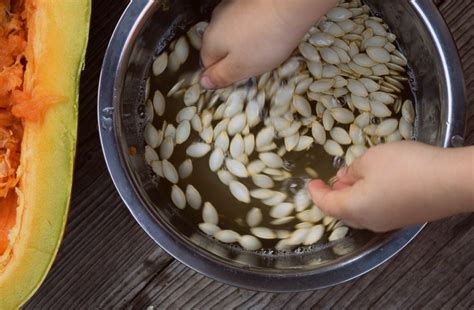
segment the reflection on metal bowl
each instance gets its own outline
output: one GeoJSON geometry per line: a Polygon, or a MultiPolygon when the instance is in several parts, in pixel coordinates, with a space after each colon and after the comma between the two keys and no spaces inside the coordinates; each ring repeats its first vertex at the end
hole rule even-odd
{"type": "MultiPolygon", "coordinates": [[[[188,266],[212,278],[229,284],[251,289],[269,291],[299,291],[325,287],[346,281],[370,271],[390,258],[410,242],[423,227],[419,225],[387,234],[375,234],[359,230],[341,241],[282,255],[276,255],[270,251],[250,252],[220,243],[209,238],[192,225],[173,207],[169,196],[157,190],[143,156],[142,120],[140,116],[140,108],[144,103],[144,87],[154,56],[179,34],[198,21],[208,18],[217,1],[202,1],[182,0],[171,3],[164,1],[135,0],[131,2],[118,24],[110,43],[102,69],[99,93],[98,113],[102,146],[111,176],[123,200],[141,226],[163,249],[188,266]],[[132,157],[129,153],[130,146],[136,147],[138,153],[132,157]]],[[[408,1],[366,1],[373,11],[383,18],[397,36],[401,47],[407,56],[412,76],[411,84],[418,116],[415,126],[417,140],[442,147],[452,147],[454,142],[462,139],[464,124],[465,91],[460,62],[453,42],[443,20],[431,0],[412,0],[408,1]]]]}

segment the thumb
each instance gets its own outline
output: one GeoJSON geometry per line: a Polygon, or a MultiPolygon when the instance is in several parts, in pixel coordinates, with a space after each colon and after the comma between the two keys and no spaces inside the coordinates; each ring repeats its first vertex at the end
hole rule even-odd
{"type": "Polygon", "coordinates": [[[342,187],[341,189],[335,190],[332,189],[321,180],[312,180],[308,185],[308,189],[313,201],[315,205],[319,208],[326,214],[333,217],[340,218],[344,218],[345,209],[347,205],[350,200],[350,193],[351,187],[342,187]]]}
{"type": "Polygon", "coordinates": [[[236,68],[230,57],[226,55],[226,57],[213,64],[204,71],[201,76],[200,82],[202,87],[206,89],[213,89],[226,87],[234,82],[239,80],[239,72],[236,68]]]}
{"type": "Polygon", "coordinates": [[[337,182],[343,183],[347,185],[351,185],[355,183],[359,180],[363,178],[363,171],[364,171],[361,167],[362,163],[359,157],[357,160],[353,162],[350,166],[341,168],[337,173],[336,175],[337,179],[337,182]]]}

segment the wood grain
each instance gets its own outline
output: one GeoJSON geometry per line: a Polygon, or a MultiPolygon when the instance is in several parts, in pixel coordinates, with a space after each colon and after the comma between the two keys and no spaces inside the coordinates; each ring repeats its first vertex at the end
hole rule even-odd
{"type": "MultiPolygon", "coordinates": [[[[107,172],[100,148],[96,119],[97,84],[103,56],[110,36],[117,21],[128,2],[124,0],[93,1],[93,16],[86,68],[82,78],[80,110],[79,141],[72,203],[67,230],[57,258],[44,284],[25,308],[34,309],[116,308],[144,308],[150,305],[160,308],[179,309],[244,309],[371,308],[394,309],[399,308],[456,309],[474,308],[474,215],[463,215],[430,224],[409,246],[393,259],[368,274],[350,282],[331,288],[309,292],[285,294],[263,293],[236,288],[214,281],[195,272],[173,259],[162,250],[141,230],[119,198],[107,172]]],[[[468,120],[470,125],[466,127],[466,144],[474,144],[474,59],[472,37],[473,30],[472,18],[473,6],[472,1],[449,0],[436,0],[437,4],[449,27],[457,44],[463,65],[468,93],[468,120]]]]}

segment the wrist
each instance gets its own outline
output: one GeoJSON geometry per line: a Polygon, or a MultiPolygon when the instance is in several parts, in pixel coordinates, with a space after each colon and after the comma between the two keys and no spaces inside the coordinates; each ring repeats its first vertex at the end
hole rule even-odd
{"type": "Polygon", "coordinates": [[[432,160],[429,165],[428,170],[432,172],[430,173],[431,183],[431,191],[436,198],[432,203],[437,206],[438,203],[443,217],[468,212],[474,212],[474,194],[473,190],[474,178],[474,146],[454,149],[441,149],[437,148],[432,160]]]}
{"type": "Polygon", "coordinates": [[[451,171],[450,179],[452,178],[452,190],[458,198],[456,201],[458,206],[459,212],[474,212],[474,146],[446,150],[445,155],[447,163],[449,164],[445,165],[446,169],[451,171]]]}
{"type": "Polygon", "coordinates": [[[302,31],[305,32],[325,14],[332,8],[336,6],[339,0],[290,0],[292,1],[284,0],[273,0],[273,7],[284,25],[293,29],[296,27],[302,31]]]}
{"type": "Polygon", "coordinates": [[[432,221],[458,214],[468,212],[473,212],[474,204],[474,198],[472,188],[474,183],[473,160],[474,148],[446,149],[421,144],[417,144],[417,149],[413,149],[409,157],[404,158],[405,162],[412,161],[413,165],[410,166],[411,182],[405,183],[409,187],[404,191],[414,202],[415,207],[411,211],[411,216],[415,222],[432,221]]]}

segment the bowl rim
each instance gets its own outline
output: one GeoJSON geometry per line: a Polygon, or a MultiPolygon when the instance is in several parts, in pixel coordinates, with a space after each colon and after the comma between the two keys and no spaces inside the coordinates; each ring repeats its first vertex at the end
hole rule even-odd
{"type": "MultiPolygon", "coordinates": [[[[135,219],[150,237],[166,252],[185,265],[220,282],[248,289],[272,292],[293,292],[323,288],[345,282],[360,276],[379,266],[402,250],[423,228],[425,224],[412,226],[392,233],[387,240],[368,252],[364,252],[339,265],[310,271],[290,273],[266,273],[244,268],[235,267],[221,259],[211,259],[202,251],[195,251],[185,241],[157,223],[155,218],[145,206],[145,202],[136,190],[135,185],[128,175],[128,166],[123,157],[123,150],[117,137],[114,125],[114,116],[118,114],[114,106],[119,101],[122,82],[118,77],[128,61],[129,53],[123,48],[136,38],[141,26],[137,21],[142,20],[159,1],[153,0],[136,0],[131,2],[120,19],[110,40],[101,70],[98,94],[98,115],[99,131],[102,148],[107,167],[117,191],[135,219]]],[[[449,77],[461,73],[459,77],[463,83],[451,85],[456,91],[448,92],[449,100],[462,99],[463,94],[465,103],[465,94],[461,66],[451,37],[443,20],[433,3],[428,0],[410,0],[412,6],[427,26],[432,36],[439,38],[437,46],[445,67],[444,73],[449,77]],[[437,25],[432,25],[430,21],[435,21],[437,25]],[[449,65],[445,59],[450,59],[449,65]]],[[[464,110],[462,106],[460,110],[449,111],[448,116],[450,120],[442,147],[454,146],[454,137],[462,137],[464,125],[464,110]]]]}

